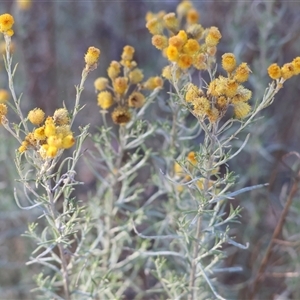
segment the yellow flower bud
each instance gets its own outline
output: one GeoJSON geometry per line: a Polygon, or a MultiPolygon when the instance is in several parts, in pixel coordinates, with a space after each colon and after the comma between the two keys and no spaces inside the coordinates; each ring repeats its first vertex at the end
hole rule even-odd
{"type": "Polygon", "coordinates": [[[43,122],[45,117],[45,113],[40,108],[36,108],[32,110],[28,113],[28,118],[30,122],[34,125],[39,125],[43,122]]]}

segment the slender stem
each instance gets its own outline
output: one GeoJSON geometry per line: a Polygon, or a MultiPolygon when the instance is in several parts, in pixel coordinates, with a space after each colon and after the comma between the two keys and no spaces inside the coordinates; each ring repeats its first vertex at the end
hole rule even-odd
{"type": "Polygon", "coordinates": [[[252,291],[250,299],[253,299],[259,288],[260,279],[261,279],[270,259],[272,251],[272,248],[278,237],[282,231],[283,226],[290,207],[292,203],[293,199],[299,188],[300,177],[298,173],[298,177],[295,180],[293,184],[282,212],[279,220],[275,228],[270,242],[263,258],[258,269],[257,274],[253,283],[252,287],[252,291]]]}
{"type": "MultiPolygon", "coordinates": [[[[188,300],[193,300],[197,299],[197,297],[195,287],[196,275],[197,263],[198,251],[199,253],[200,240],[202,232],[202,221],[201,216],[198,216],[196,227],[196,235],[195,239],[193,252],[192,256],[192,260],[190,276],[189,283],[189,289],[190,293],[188,297],[188,300]]],[[[205,197],[209,197],[208,196],[209,183],[211,174],[211,169],[213,165],[214,159],[214,155],[213,155],[216,142],[216,138],[217,124],[214,124],[212,130],[212,134],[210,135],[211,139],[207,140],[208,145],[208,158],[209,156],[207,167],[206,177],[205,179],[203,192],[205,197]]]]}

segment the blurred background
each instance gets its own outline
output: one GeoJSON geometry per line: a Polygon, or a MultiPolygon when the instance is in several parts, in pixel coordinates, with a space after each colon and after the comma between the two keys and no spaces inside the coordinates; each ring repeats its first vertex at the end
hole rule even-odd
{"type": "MultiPolygon", "coordinates": [[[[90,45],[101,49],[99,68],[91,73],[82,96],[82,102],[87,106],[80,113],[74,128],[91,122],[91,129],[101,125],[93,83],[98,76],[106,76],[106,70],[111,60],[119,60],[124,45],[132,45],[136,49],[135,58],[140,68],[144,69],[145,77],[159,75],[166,61],[151,44],[151,37],[145,26],[145,14],[149,11],[175,12],[178,1],[129,1],[0,1],[0,13],[11,13],[15,19],[13,42],[14,62],[19,62],[15,83],[18,95],[22,94],[22,107],[24,114],[38,106],[50,115],[64,103],[71,108],[75,98],[75,86],[79,82],[84,63],[84,54],[90,45]]],[[[300,77],[296,76],[285,83],[284,88],[277,96],[273,105],[264,111],[264,116],[249,128],[251,136],[246,149],[229,166],[239,175],[238,188],[261,183],[270,183],[267,189],[254,191],[238,197],[231,204],[243,207],[239,224],[235,225],[232,232],[240,243],[251,244],[247,250],[236,249],[235,253],[230,253],[226,262],[228,266],[238,265],[243,267],[243,272],[223,275],[219,278],[230,299],[247,299],[252,278],[266,248],[284,205],[292,181],[293,171],[298,169],[299,158],[285,155],[292,151],[300,151],[300,120],[299,116],[300,100],[300,77]]],[[[191,2],[200,10],[200,22],[204,27],[217,26],[223,37],[218,47],[219,58],[225,52],[234,52],[239,62],[246,61],[253,72],[250,81],[250,87],[253,92],[253,103],[262,97],[270,81],[266,70],[271,63],[276,62],[281,65],[300,55],[300,1],[234,1],[204,0],[191,2]]],[[[32,299],[30,291],[34,286],[32,278],[37,266],[24,266],[33,248],[28,238],[19,236],[27,230],[27,223],[35,220],[35,215],[28,211],[22,211],[16,206],[13,195],[13,186],[17,177],[14,165],[14,150],[19,147],[2,128],[0,132],[0,193],[0,299],[32,299]]],[[[260,290],[261,299],[300,299],[300,292],[297,286],[300,276],[300,217],[300,201],[295,198],[282,234],[286,244],[276,244],[264,283],[260,290]]],[[[82,165],[78,175],[88,188],[94,181],[93,175],[82,165]]],[[[7,89],[7,80],[2,58],[0,65],[0,89],[7,89]]],[[[4,52],[4,42],[1,36],[0,51],[4,52]]],[[[15,116],[11,115],[9,120],[14,120],[15,116]]],[[[236,141],[236,146],[240,146],[240,141],[236,141]]]]}

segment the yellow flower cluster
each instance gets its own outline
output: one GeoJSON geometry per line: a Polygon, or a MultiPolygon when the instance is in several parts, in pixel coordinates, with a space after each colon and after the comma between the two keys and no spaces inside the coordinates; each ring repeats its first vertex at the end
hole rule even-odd
{"type": "Polygon", "coordinates": [[[5,13],[7,14],[4,14],[0,15],[0,32],[8,36],[12,36],[14,33],[12,27],[14,23],[14,19],[12,15],[5,13]]]}
{"type": "MultiPolygon", "coordinates": [[[[153,36],[152,39],[152,43],[155,47],[163,52],[170,62],[174,62],[183,70],[190,68],[192,66],[199,70],[206,69],[214,60],[217,48],[216,47],[222,37],[217,27],[212,27],[205,29],[198,23],[199,19],[199,14],[190,1],[182,1],[177,7],[177,17],[175,13],[170,13],[160,12],[156,15],[152,13],[148,13],[146,17],[146,27],[153,36]],[[181,20],[185,20],[185,23],[182,30],[180,27],[181,20]]],[[[170,75],[165,69],[163,73],[166,78],[169,79],[170,75]]]]}
{"type": "Polygon", "coordinates": [[[39,108],[35,108],[28,113],[28,119],[35,127],[32,132],[27,135],[19,148],[19,152],[22,153],[30,148],[32,148],[38,152],[43,159],[54,158],[58,154],[60,150],[69,148],[73,146],[75,142],[70,126],[70,120],[68,111],[64,108],[57,109],[52,117],[47,117],[45,120],[45,113],[39,108]]]}
{"type": "Polygon", "coordinates": [[[142,81],[144,77],[142,70],[137,67],[137,63],[133,59],[135,49],[131,46],[128,45],[123,48],[120,61],[112,61],[107,70],[108,78],[102,77],[97,78],[94,83],[95,90],[99,92],[97,98],[98,104],[104,111],[115,105],[116,105],[111,115],[113,122],[119,125],[124,125],[131,120],[131,115],[130,108],[141,108],[145,102],[145,97],[141,90],[153,90],[157,88],[162,88],[163,84],[163,81],[161,77],[150,77],[147,81],[143,82],[142,81]]]}
{"type": "Polygon", "coordinates": [[[250,105],[247,103],[250,99],[252,95],[251,91],[244,87],[241,83],[247,81],[250,73],[250,70],[246,63],[242,63],[237,66],[234,54],[230,53],[225,53],[222,57],[222,67],[227,73],[227,77],[220,76],[211,81],[206,92],[191,83],[187,85],[186,89],[185,98],[186,102],[192,103],[193,114],[202,119],[208,118],[210,122],[214,123],[224,115],[230,105],[234,106],[234,113],[237,118],[241,119],[248,115],[251,109],[250,105]]]}
{"type": "Polygon", "coordinates": [[[281,79],[286,80],[290,78],[299,74],[300,72],[300,57],[296,57],[292,62],[284,64],[282,67],[279,67],[278,64],[274,63],[273,64],[269,66],[268,71],[269,76],[274,80],[281,79]]]}

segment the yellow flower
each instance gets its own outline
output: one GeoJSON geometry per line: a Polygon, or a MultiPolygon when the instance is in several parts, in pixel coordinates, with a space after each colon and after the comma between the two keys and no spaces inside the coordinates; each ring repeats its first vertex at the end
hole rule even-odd
{"type": "Polygon", "coordinates": [[[70,129],[70,125],[63,125],[61,126],[57,126],[56,129],[56,135],[58,135],[58,136],[63,138],[64,137],[68,135],[72,135],[72,133],[70,129]]]}
{"type": "Polygon", "coordinates": [[[150,19],[146,24],[146,27],[152,35],[160,35],[162,33],[163,29],[163,27],[161,23],[158,19],[159,18],[154,18],[150,19]]]}
{"type": "Polygon", "coordinates": [[[218,108],[222,110],[223,109],[227,107],[228,105],[228,101],[227,97],[223,96],[221,96],[217,98],[217,100],[216,104],[218,108]]]}
{"type": "Polygon", "coordinates": [[[143,83],[143,87],[144,89],[153,90],[156,88],[162,88],[164,82],[162,78],[158,76],[154,77],[150,77],[147,81],[143,83]]]}
{"type": "Polygon", "coordinates": [[[177,35],[177,37],[181,40],[182,44],[182,45],[186,43],[188,39],[188,35],[187,34],[184,30],[180,30],[177,35]]]}
{"type": "Polygon", "coordinates": [[[207,69],[206,58],[205,54],[204,53],[200,53],[195,56],[194,55],[193,61],[193,65],[196,69],[201,70],[203,70],[207,69]]]}
{"type": "Polygon", "coordinates": [[[289,79],[290,78],[294,75],[295,75],[294,66],[292,63],[287,63],[283,65],[281,69],[281,73],[283,78],[285,79],[289,79]]]}
{"type": "Polygon", "coordinates": [[[167,13],[169,14],[164,15],[163,19],[166,27],[167,28],[171,31],[173,32],[177,32],[179,27],[179,22],[177,18],[176,17],[175,13],[167,13]]]}
{"type": "Polygon", "coordinates": [[[46,139],[45,130],[45,126],[42,126],[34,130],[33,135],[34,133],[34,137],[37,141],[38,140],[42,141],[46,139]]]}
{"type": "Polygon", "coordinates": [[[195,85],[191,83],[189,83],[186,89],[186,91],[185,98],[186,102],[191,102],[196,98],[200,96],[199,88],[195,85]]]}
{"type": "Polygon", "coordinates": [[[249,89],[246,88],[241,85],[239,85],[236,95],[231,99],[231,103],[234,104],[238,103],[239,102],[245,102],[251,99],[252,93],[249,89]]]}
{"type": "Polygon", "coordinates": [[[125,93],[128,87],[128,78],[124,77],[117,77],[113,82],[114,91],[119,94],[121,95],[125,93]]]}
{"type": "Polygon", "coordinates": [[[3,33],[8,31],[12,27],[14,23],[14,19],[12,15],[5,13],[7,14],[4,14],[0,15],[0,31],[3,32],[3,33]]]}
{"type": "Polygon", "coordinates": [[[108,83],[109,83],[107,78],[104,77],[101,77],[97,78],[94,82],[95,91],[96,90],[101,91],[105,89],[107,87],[108,83]]]}
{"type": "Polygon", "coordinates": [[[121,56],[122,60],[132,60],[133,56],[133,55],[135,51],[134,47],[127,45],[123,48],[123,52],[121,56]]]}
{"type": "Polygon", "coordinates": [[[275,80],[280,78],[282,75],[280,67],[275,63],[274,63],[270,65],[268,69],[268,73],[271,78],[271,79],[275,80]]]}
{"type": "Polygon", "coordinates": [[[54,158],[57,154],[58,150],[58,148],[54,146],[49,146],[48,144],[48,148],[46,152],[46,157],[50,158],[54,158]]]}
{"type": "Polygon", "coordinates": [[[8,91],[4,89],[0,89],[0,102],[5,102],[9,99],[9,95],[8,91]]]}
{"type": "Polygon", "coordinates": [[[63,148],[62,147],[62,139],[59,137],[55,135],[48,137],[47,142],[48,145],[50,146],[54,146],[59,149],[63,148]]]}
{"type": "Polygon", "coordinates": [[[66,108],[61,108],[54,111],[53,119],[56,125],[60,126],[62,125],[66,125],[70,123],[70,120],[69,113],[66,108]]]}
{"type": "Polygon", "coordinates": [[[181,54],[179,57],[179,58],[177,62],[178,66],[182,69],[186,69],[190,67],[192,65],[193,61],[193,57],[187,54],[181,54]]]}
{"type": "Polygon", "coordinates": [[[28,148],[24,145],[21,145],[18,149],[19,152],[22,153],[26,151],[27,149],[28,148]]]}
{"type": "Polygon", "coordinates": [[[189,10],[186,17],[187,21],[188,24],[191,25],[189,24],[194,24],[198,23],[199,19],[199,12],[195,9],[193,8],[189,10]]]}
{"type": "Polygon", "coordinates": [[[192,38],[196,39],[197,40],[201,38],[203,34],[204,30],[202,26],[199,24],[193,24],[189,26],[188,25],[187,31],[186,29],[188,35],[192,38]]]}
{"type": "Polygon", "coordinates": [[[217,51],[217,47],[215,46],[211,47],[207,47],[206,52],[209,56],[215,56],[215,55],[217,51]]]}
{"type": "Polygon", "coordinates": [[[192,55],[196,53],[200,50],[200,46],[198,42],[196,41],[198,40],[192,39],[188,39],[184,46],[183,47],[183,52],[187,54],[192,55]]]}
{"type": "Polygon", "coordinates": [[[215,123],[218,119],[220,115],[219,116],[219,112],[217,108],[213,107],[207,112],[207,114],[208,118],[211,123],[215,123]]]}
{"type": "Polygon", "coordinates": [[[144,76],[142,70],[138,68],[135,68],[135,69],[130,72],[129,72],[128,76],[130,81],[130,83],[135,84],[136,84],[142,81],[144,76]]]}
{"type": "Polygon", "coordinates": [[[250,105],[248,103],[244,102],[239,102],[235,104],[234,105],[234,112],[235,116],[239,119],[241,119],[247,116],[251,109],[250,105]]]}
{"type": "Polygon", "coordinates": [[[28,113],[28,118],[30,122],[34,125],[38,126],[39,125],[44,121],[45,115],[45,114],[42,109],[38,108],[36,108],[32,110],[28,113]]]}
{"type": "Polygon", "coordinates": [[[103,91],[99,93],[97,98],[98,104],[101,108],[106,110],[112,106],[114,102],[112,94],[108,91],[103,91]]]}
{"type": "Polygon", "coordinates": [[[113,80],[114,79],[120,74],[121,67],[120,63],[116,61],[112,61],[110,64],[109,68],[107,70],[109,78],[113,80]]]}
{"type": "Polygon", "coordinates": [[[120,107],[115,108],[113,112],[112,113],[112,118],[113,122],[119,125],[124,125],[130,121],[131,119],[131,115],[128,109],[124,107],[118,106],[120,107]]]}
{"type": "Polygon", "coordinates": [[[210,28],[206,37],[205,42],[208,47],[216,46],[219,42],[222,36],[218,28],[213,26],[213,27],[210,28]]]}
{"type": "Polygon", "coordinates": [[[236,80],[241,83],[247,81],[249,76],[250,70],[250,69],[247,64],[248,63],[241,63],[237,68],[235,72],[235,77],[234,75],[235,80],[236,80]]]}
{"type": "Polygon", "coordinates": [[[229,73],[230,73],[235,69],[236,65],[236,61],[235,57],[233,53],[226,53],[222,55],[222,65],[223,69],[229,73]]]}
{"type": "Polygon", "coordinates": [[[179,52],[185,43],[185,40],[180,37],[181,36],[175,35],[177,36],[173,36],[169,38],[168,43],[169,41],[169,46],[173,46],[176,47],[179,52]]]}
{"type": "Polygon", "coordinates": [[[192,101],[194,107],[193,112],[196,115],[202,117],[206,115],[210,110],[210,104],[209,100],[205,97],[198,97],[194,99],[193,102],[192,101]]]}
{"type": "Polygon", "coordinates": [[[145,97],[142,93],[138,92],[134,92],[129,96],[128,101],[128,105],[131,107],[139,108],[143,106],[145,101],[145,97]]]}
{"type": "Polygon", "coordinates": [[[176,62],[178,59],[179,58],[179,54],[178,50],[175,46],[169,45],[166,51],[167,58],[171,61],[176,62]]]}
{"type": "Polygon", "coordinates": [[[292,62],[294,69],[295,76],[296,74],[297,76],[300,72],[300,57],[296,57],[292,62]]]}
{"type": "Polygon", "coordinates": [[[62,148],[64,149],[68,149],[72,147],[75,143],[75,139],[74,139],[73,135],[70,134],[70,135],[65,136],[62,141],[62,148]]]}
{"type": "Polygon", "coordinates": [[[230,98],[236,95],[239,83],[234,80],[227,80],[227,83],[225,91],[225,95],[230,98]]]}
{"type": "Polygon", "coordinates": [[[56,134],[56,129],[53,119],[51,117],[47,117],[46,121],[45,122],[45,136],[48,137],[52,136],[56,134]]]}
{"type": "Polygon", "coordinates": [[[98,61],[100,56],[100,50],[97,48],[93,47],[89,47],[87,53],[85,55],[85,61],[87,66],[90,67],[94,66],[98,61]]]}
{"type": "Polygon", "coordinates": [[[168,38],[166,36],[162,35],[153,35],[152,40],[152,45],[154,45],[157,49],[162,50],[168,46],[168,38]]]}

